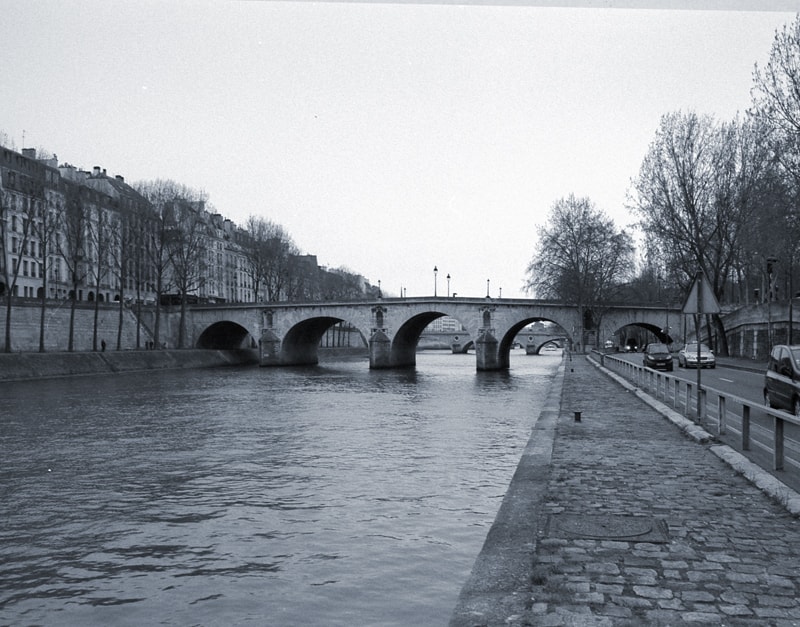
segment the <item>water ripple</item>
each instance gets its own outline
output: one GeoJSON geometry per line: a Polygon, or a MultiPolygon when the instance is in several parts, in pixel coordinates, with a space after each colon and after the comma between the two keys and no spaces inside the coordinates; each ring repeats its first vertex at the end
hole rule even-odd
{"type": "Polygon", "coordinates": [[[343,361],[306,369],[222,369],[3,384],[4,414],[0,421],[3,468],[0,489],[0,624],[235,624],[328,625],[375,624],[445,624],[519,460],[558,360],[514,355],[509,373],[476,373],[473,356],[419,354],[416,371],[370,371],[364,361],[343,361]]]}

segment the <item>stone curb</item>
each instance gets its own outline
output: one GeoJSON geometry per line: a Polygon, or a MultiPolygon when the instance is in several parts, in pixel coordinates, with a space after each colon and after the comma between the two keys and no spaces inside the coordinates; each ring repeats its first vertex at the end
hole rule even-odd
{"type": "MultiPolygon", "coordinates": [[[[800,517],[800,494],[781,482],[766,471],[726,444],[714,444],[708,447],[714,454],[766,494],[782,505],[792,515],[800,517]]],[[[587,361],[641,399],[651,407],[660,413],[693,440],[701,444],[708,444],[714,442],[714,436],[677,412],[640,389],[629,381],[606,368],[587,355],[587,361]]]]}
{"type": "Polygon", "coordinates": [[[562,360],[542,409],[532,429],[530,436],[501,505],[468,578],[461,590],[458,601],[449,623],[450,627],[473,627],[477,625],[496,625],[514,623],[524,615],[528,599],[521,591],[526,589],[531,577],[538,536],[543,524],[540,505],[546,494],[558,419],[561,411],[561,398],[565,375],[566,363],[562,360]]]}

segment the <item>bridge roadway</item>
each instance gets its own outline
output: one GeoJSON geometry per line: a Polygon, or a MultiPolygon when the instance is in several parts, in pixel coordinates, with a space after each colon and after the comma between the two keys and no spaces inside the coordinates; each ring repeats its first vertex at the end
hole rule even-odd
{"type": "MultiPolygon", "coordinates": [[[[509,353],[515,337],[525,326],[538,321],[550,321],[559,325],[575,346],[580,346],[581,324],[576,306],[549,301],[530,299],[502,299],[459,297],[420,297],[416,298],[386,298],[369,301],[292,303],[257,303],[193,305],[187,313],[187,331],[195,346],[201,348],[238,348],[258,345],[261,366],[288,366],[317,364],[320,340],[327,329],[339,322],[349,323],[358,330],[369,350],[369,368],[400,368],[415,366],[417,345],[421,332],[436,318],[447,315],[460,322],[474,342],[477,370],[500,370],[509,368],[509,353]]],[[[606,307],[598,324],[604,334],[609,335],[626,325],[636,325],[660,334],[667,320],[673,319],[672,329],[675,333],[683,323],[679,308],[619,305],[606,307]]]]}

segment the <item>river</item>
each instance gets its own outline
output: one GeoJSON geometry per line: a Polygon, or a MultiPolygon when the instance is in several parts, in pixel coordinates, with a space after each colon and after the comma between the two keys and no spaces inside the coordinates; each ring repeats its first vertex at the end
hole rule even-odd
{"type": "Polygon", "coordinates": [[[514,350],[508,372],[476,372],[474,355],[418,353],[416,370],[370,370],[365,359],[330,361],[311,368],[234,368],[140,373],[0,384],[0,624],[87,625],[446,625],[503,497],[562,356],[529,356],[514,350]]]}

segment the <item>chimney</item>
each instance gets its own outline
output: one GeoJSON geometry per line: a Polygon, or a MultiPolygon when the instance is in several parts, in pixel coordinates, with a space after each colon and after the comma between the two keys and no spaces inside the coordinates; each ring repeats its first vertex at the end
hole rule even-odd
{"type": "Polygon", "coordinates": [[[22,151],[23,156],[30,159],[35,159],[36,157],[36,149],[34,148],[23,148],[22,151]]]}
{"type": "Polygon", "coordinates": [[[101,168],[100,166],[94,166],[93,171],[93,176],[97,177],[100,176],[101,168]]]}
{"type": "Polygon", "coordinates": [[[116,175],[116,180],[118,180],[120,182],[124,183],[124,177],[121,175],[116,175]]]}

